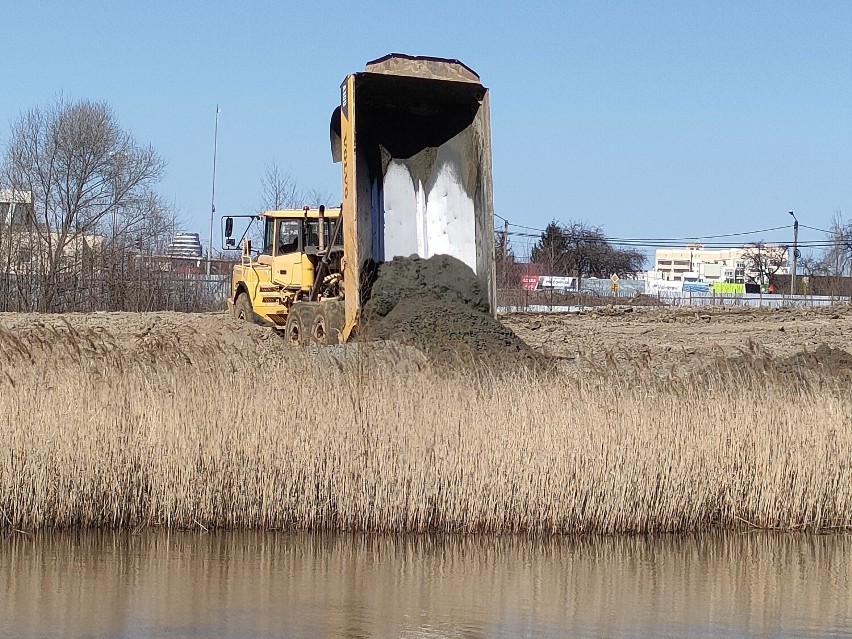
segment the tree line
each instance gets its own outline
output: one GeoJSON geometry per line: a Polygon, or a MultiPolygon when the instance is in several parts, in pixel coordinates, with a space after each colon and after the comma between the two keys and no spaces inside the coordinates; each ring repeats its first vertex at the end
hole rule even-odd
{"type": "MultiPolygon", "coordinates": [[[[548,224],[532,248],[530,254],[530,262],[540,266],[547,275],[575,277],[580,281],[586,278],[608,278],[615,274],[621,277],[635,276],[645,268],[646,256],[638,250],[617,248],[607,239],[602,228],[582,222],[570,221],[564,224],[554,220],[548,224]]],[[[522,269],[512,249],[506,232],[498,232],[496,238],[497,272],[498,288],[518,288],[522,269]]]]}
{"type": "MultiPolygon", "coordinates": [[[[150,273],[144,274],[140,255],[161,254],[173,236],[177,223],[174,210],[155,189],[164,174],[165,160],[149,145],[141,144],[120,125],[113,110],[104,102],[59,99],[51,105],[31,107],[12,123],[0,164],[0,185],[6,201],[0,213],[0,298],[3,310],[35,310],[45,312],[71,310],[121,309],[125,304],[131,270],[135,283],[151,282],[150,273]]],[[[147,295],[153,305],[163,305],[163,301],[147,295]]],[[[136,290],[137,305],[143,304],[136,290]]]]}
{"type": "MultiPolygon", "coordinates": [[[[221,277],[205,279],[185,261],[163,259],[181,223],[175,207],[157,190],[165,172],[166,160],[149,144],[140,143],[119,121],[113,109],[103,101],[59,99],[50,105],[30,107],[11,123],[0,157],[0,311],[183,310],[209,310],[223,306],[225,284],[221,277]]],[[[326,203],[329,198],[320,191],[299,189],[295,179],[273,160],[261,175],[257,210],[300,207],[306,203],[326,203]]],[[[222,260],[217,271],[226,275],[237,254],[212,254],[222,260]]]]}
{"type": "Polygon", "coordinates": [[[634,276],[643,270],[646,259],[643,253],[636,250],[616,248],[607,240],[601,227],[592,226],[579,222],[570,222],[564,225],[554,221],[549,223],[531,252],[531,261],[546,266],[550,275],[607,278],[614,274],[621,276],[634,276]]]}
{"type": "Polygon", "coordinates": [[[826,245],[821,252],[803,256],[799,261],[799,267],[803,274],[817,276],[847,276],[852,277],[852,220],[846,220],[838,209],[833,215],[826,233],[826,245]]]}
{"type": "MultiPolygon", "coordinates": [[[[621,277],[633,277],[645,270],[647,258],[641,251],[616,247],[607,239],[601,227],[574,221],[563,223],[551,221],[540,235],[530,251],[529,261],[539,266],[547,275],[576,277],[580,280],[591,277],[608,279],[613,273],[621,277]]],[[[845,220],[840,212],[836,211],[833,216],[820,252],[798,256],[798,274],[816,276],[852,276],[852,220],[845,220]]],[[[746,269],[760,283],[765,283],[789,262],[790,245],[758,241],[743,246],[742,258],[746,269]]],[[[524,268],[515,255],[506,231],[497,231],[495,242],[497,262],[497,281],[500,288],[518,288],[524,268]]]]}

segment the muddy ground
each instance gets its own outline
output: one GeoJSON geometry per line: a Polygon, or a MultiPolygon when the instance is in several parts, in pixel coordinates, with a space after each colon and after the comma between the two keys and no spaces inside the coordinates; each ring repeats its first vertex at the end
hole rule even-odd
{"type": "MultiPolygon", "coordinates": [[[[667,375],[687,373],[721,361],[770,361],[782,367],[824,368],[826,373],[852,372],[852,308],[845,305],[819,309],[740,309],[736,308],[666,309],[605,309],[579,314],[519,314],[500,317],[500,323],[514,334],[505,345],[508,363],[516,350],[515,335],[535,351],[556,362],[559,371],[570,375],[595,370],[630,370],[643,367],[667,375]]],[[[235,320],[223,312],[191,314],[168,312],[148,313],[105,313],[52,315],[30,314],[0,314],[0,363],[9,366],[27,353],[82,349],[79,356],[97,358],[114,351],[141,360],[171,359],[188,363],[212,355],[227,361],[248,360],[255,366],[277,361],[291,353],[275,331],[235,320]],[[73,346],[66,345],[69,332],[78,334],[73,346]]],[[[398,348],[383,341],[377,347],[393,365],[423,367],[425,358],[411,347],[398,348]]],[[[344,358],[350,356],[355,347],[335,347],[318,357],[344,358]]],[[[463,314],[452,317],[453,331],[464,333],[463,314]]],[[[487,343],[489,350],[506,338],[500,330],[487,343]]],[[[473,335],[461,348],[477,344],[484,337],[473,335]]],[[[400,312],[400,322],[409,320],[400,312]]],[[[450,342],[442,342],[443,353],[450,342]]]]}
{"type": "Polygon", "coordinates": [[[564,369],[617,368],[647,367],[656,371],[676,375],[701,369],[718,362],[734,363],[739,360],[773,362],[783,368],[800,364],[810,367],[835,367],[837,372],[852,372],[852,306],[837,305],[832,307],[807,309],[770,309],[723,307],[679,308],[604,308],[578,314],[516,314],[502,317],[502,322],[537,351],[560,359],[564,369]]]}

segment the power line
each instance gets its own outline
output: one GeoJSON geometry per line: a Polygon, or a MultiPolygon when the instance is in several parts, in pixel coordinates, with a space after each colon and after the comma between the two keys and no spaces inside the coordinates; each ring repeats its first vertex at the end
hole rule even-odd
{"type": "Polygon", "coordinates": [[[818,228],[805,225],[800,223],[799,225],[801,229],[802,228],[803,228],[816,231],[825,233],[829,235],[833,235],[833,232],[818,228]]]}
{"type": "MultiPolygon", "coordinates": [[[[523,226],[525,225],[520,225],[509,222],[509,224],[509,225],[514,227],[523,229],[528,230],[540,232],[546,232],[544,231],[546,230],[533,227],[523,226]]],[[[508,222],[506,219],[501,217],[503,220],[508,222]]]]}
{"type": "MultiPolygon", "coordinates": [[[[763,233],[792,228],[792,225],[787,225],[783,226],[775,227],[770,228],[743,232],[693,237],[671,238],[641,238],[641,241],[701,241],[707,239],[717,239],[731,237],[738,237],[763,233]]],[[[617,239],[621,238],[613,238],[617,239]]]]}
{"type": "MultiPolygon", "coordinates": [[[[616,238],[604,236],[595,236],[592,240],[604,242],[614,245],[644,247],[683,247],[683,238],[616,238]]],[[[507,235],[517,238],[525,238],[538,241],[541,238],[537,235],[529,233],[522,233],[515,231],[509,231],[507,235]]],[[[563,234],[562,237],[569,241],[586,241],[590,240],[589,236],[577,234],[563,234]]],[[[702,246],[707,247],[729,247],[733,243],[727,242],[701,242],[702,246]]],[[[503,230],[495,230],[496,233],[503,233],[503,230]]],[[[732,237],[740,234],[731,234],[732,237]]]]}
{"type": "MultiPolygon", "coordinates": [[[[606,238],[612,242],[616,241],[643,242],[669,242],[700,241],[710,239],[717,239],[731,237],[736,237],[771,232],[780,230],[791,229],[792,225],[781,226],[742,232],[713,235],[672,238],[606,238]]],[[[516,224],[509,222],[509,226],[522,229],[544,233],[546,230],[516,224]]],[[[529,234],[525,234],[510,232],[510,235],[525,236],[529,236],[529,234]]],[[[500,220],[509,221],[501,217],[500,220]]]]}
{"type": "MultiPolygon", "coordinates": [[[[783,225],[775,227],[746,231],[711,235],[668,238],[630,238],[601,236],[593,238],[614,246],[641,249],[670,248],[685,248],[682,243],[687,242],[701,243],[702,248],[711,249],[736,248],[752,245],[756,242],[745,242],[741,244],[735,244],[713,240],[751,236],[759,234],[791,229],[793,225],[783,225]]],[[[506,218],[495,213],[495,217],[505,222],[507,226],[517,230],[495,229],[495,233],[505,234],[512,237],[515,244],[529,253],[540,240],[540,234],[547,230],[513,223],[506,218]]],[[[827,238],[797,242],[800,249],[812,249],[829,248],[845,242],[842,240],[827,238]]],[[[588,240],[588,236],[580,234],[562,234],[568,242],[588,240]]],[[[823,233],[832,236],[832,232],[815,227],[800,224],[801,228],[823,233]]]]}

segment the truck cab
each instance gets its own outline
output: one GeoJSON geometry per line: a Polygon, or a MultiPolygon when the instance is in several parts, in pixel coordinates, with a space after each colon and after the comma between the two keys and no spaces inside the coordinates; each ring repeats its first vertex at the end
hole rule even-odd
{"type": "MultiPolygon", "coordinates": [[[[341,280],[342,236],[340,208],[328,209],[322,206],[315,209],[305,207],[301,209],[267,211],[260,214],[256,222],[262,223],[262,244],[255,256],[250,240],[243,238],[241,262],[234,266],[228,305],[235,317],[264,324],[286,331],[291,308],[297,302],[329,302],[342,300],[341,280]]],[[[292,338],[298,343],[309,339],[311,327],[299,326],[292,338]]]]}

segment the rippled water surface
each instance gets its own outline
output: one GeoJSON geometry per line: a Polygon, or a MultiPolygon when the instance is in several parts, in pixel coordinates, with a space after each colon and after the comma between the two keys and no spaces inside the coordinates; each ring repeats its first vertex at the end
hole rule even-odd
{"type": "Polygon", "coordinates": [[[11,535],[0,540],[0,637],[741,637],[852,637],[852,536],[806,536],[757,533],[695,536],[552,539],[458,537],[388,537],[275,533],[155,533],[11,535]]]}

